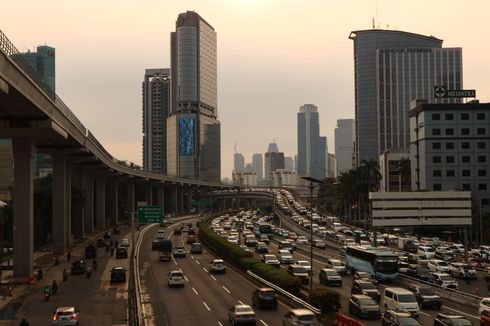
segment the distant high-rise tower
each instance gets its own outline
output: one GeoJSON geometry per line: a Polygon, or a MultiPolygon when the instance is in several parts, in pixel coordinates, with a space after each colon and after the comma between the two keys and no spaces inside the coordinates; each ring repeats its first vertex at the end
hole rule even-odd
{"type": "Polygon", "coordinates": [[[258,153],[254,153],[252,157],[252,162],[254,170],[255,171],[257,175],[257,179],[261,180],[262,178],[263,180],[263,158],[262,154],[258,153]]]}
{"type": "Polygon", "coordinates": [[[243,154],[239,153],[235,153],[234,156],[234,172],[243,172],[244,170],[245,164],[245,160],[243,154]]]}
{"type": "Polygon", "coordinates": [[[270,153],[275,152],[275,153],[279,152],[277,144],[274,139],[272,143],[269,143],[268,147],[268,151],[266,151],[270,153]]]}
{"type": "Polygon", "coordinates": [[[317,106],[310,104],[306,104],[300,107],[300,111],[297,115],[297,148],[298,154],[297,173],[301,175],[308,176],[319,179],[324,179],[326,172],[326,155],[325,151],[326,147],[326,137],[320,137],[319,132],[319,116],[317,106]]]}
{"type": "Polygon", "coordinates": [[[294,162],[293,157],[284,157],[284,165],[285,169],[290,170],[288,171],[294,172],[294,162]]]}
{"type": "Polygon", "coordinates": [[[268,148],[268,152],[265,153],[264,166],[264,179],[272,180],[272,173],[278,169],[284,169],[284,153],[279,151],[277,144],[274,140],[274,142],[269,144],[268,148]]]}
{"type": "Polygon", "coordinates": [[[168,174],[209,181],[219,182],[221,165],[220,156],[220,124],[217,112],[217,36],[214,28],[195,12],[188,11],[179,15],[176,22],[176,31],[171,34],[171,72],[172,96],[171,115],[167,120],[167,166],[168,174]]]}
{"type": "Polygon", "coordinates": [[[409,123],[408,114],[410,103],[413,99],[424,98],[433,103],[459,103],[461,99],[451,99],[435,100],[433,94],[434,86],[445,86],[449,89],[462,89],[462,48],[442,48],[443,41],[432,36],[425,36],[401,31],[389,30],[370,29],[351,32],[349,38],[354,41],[355,126],[355,140],[356,166],[360,164],[361,160],[378,159],[380,153],[390,149],[404,148],[409,146],[409,123]]]}
{"type": "Polygon", "coordinates": [[[353,150],[354,134],[354,119],[341,119],[337,121],[337,127],[334,131],[335,139],[335,156],[337,161],[336,164],[336,172],[338,177],[342,173],[350,170],[353,168],[352,159],[353,150]]]}
{"type": "Polygon", "coordinates": [[[142,84],[143,118],[143,170],[160,173],[167,173],[167,164],[166,121],[170,108],[170,69],[146,69],[144,80],[142,84]]]}

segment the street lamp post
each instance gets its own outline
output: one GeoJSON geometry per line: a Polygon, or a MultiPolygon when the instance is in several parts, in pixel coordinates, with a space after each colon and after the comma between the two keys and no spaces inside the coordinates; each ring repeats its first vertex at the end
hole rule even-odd
{"type": "Polygon", "coordinates": [[[310,290],[314,289],[313,288],[313,228],[312,224],[313,220],[312,218],[313,210],[313,190],[319,185],[313,185],[314,182],[320,184],[318,183],[322,183],[322,181],[309,177],[300,177],[303,179],[309,181],[309,185],[308,187],[310,191],[310,264],[311,268],[310,283],[310,290]]]}

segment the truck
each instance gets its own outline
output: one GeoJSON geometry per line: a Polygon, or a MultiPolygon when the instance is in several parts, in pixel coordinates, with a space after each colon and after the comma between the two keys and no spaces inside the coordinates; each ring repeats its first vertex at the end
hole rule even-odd
{"type": "Polygon", "coordinates": [[[169,240],[161,240],[159,244],[159,260],[162,261],[170,261],[171,259],[172,248],[173,246],[171,241],[169,240]]]}

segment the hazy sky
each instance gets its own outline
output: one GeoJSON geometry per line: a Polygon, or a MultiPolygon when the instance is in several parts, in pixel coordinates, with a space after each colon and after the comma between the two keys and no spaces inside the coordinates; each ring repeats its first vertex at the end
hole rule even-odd
{"type": "Polygon", "coordinates": [[[463,47],[464,87],[477,90],[477,98],[484,102],[490,100],[490,41],[488,24],[489,0],[471,1],[433,1],[342,0],[337,1],[317,0],[164,0],[160,1],[90,0],[80,1],[66,0],[3,1],[0,11],[0,28],[22,52],[45,43],[56,48],[56,73],[57,93],[86,126],[114,156],[141,164],[142,114],[141,84],[145,68],[164,68],[170,66],[170,32],[174,31],[177,14],[194,9],[216,29],[218,37],[218,111],[221,127],[222,177],[232,175],[234,142],[250,163],[252,152],[266,152],[268,143],[275,137],[281,151],[290,157],[296,153],[296,114],[302,104],[313,103],[320,108],[320,133],[328,137],[329,152],[334,152],[333,133],[337,118],[354,118],[353,59],[352,41],[347,38],[351,30],[370,29],[372,18],[377,16],[380,28],[401,30],[435,36],[444,40],[443,47],[463,47]]]}

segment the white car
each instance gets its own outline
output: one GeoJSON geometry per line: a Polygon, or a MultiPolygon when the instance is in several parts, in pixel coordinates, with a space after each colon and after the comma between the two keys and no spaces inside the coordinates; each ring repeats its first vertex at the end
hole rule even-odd
{"type": "Polygon", "coordinates": [[[311,273],[312,270],[310,262],[305,260],[298,260],[300,261],[296,261],[294,265],[303,267],[304,269],[307,273],[311,273]]]}
{"type": "Polygon", "coordinates": [[[298,237],[296,241],[297,243],[304,244],[308,244],[309,242],[307,237],[305,236],[298,236],[298,237]]]}
{"type": "Polygon", "coordinates": [[[328,259],[326,263],[326,268],[330,268],[335,270],[338,274],[342,275],[346,275],[347,271],[345,266],[340,260],[336,259],[328,259]]]}
{"type": "Polygon", "coordinates": [[[177,270],[169,272],[168,285],[169,287],[178,286],[184,287],[185,285],[185,279],[183,274],[180,270],[177,270]]]}
{"type": "Polygon", "coordinates": [[[283,264],[291,264],[293,261],[293,257],[289,250],[283,249],[278,251],[279,259],[280,263],[283,264]]]}
{"type": "Polygon", "coordinates": [[[186,257],[187,251],[186,253],[185,247],[180,245],[181,246],[175,246],[173,250],[173,256],[176,257],[186,257]]]}
{"type": "Polygon", "coordinates": [[[123,238],[120,243],[120,246],[123,247],[128,247],[130,246],[129,239],[123,238]]]}
{"type": "Polygon", "coordinates": [[[227,241],[236,245],[238,245],[238,238],[234,236],[228,236],[227,239],[227,241]]]}
{"type": "Polygon", "coordinates": [[[430,259],[427,264],[428,269],[432,272],[448,273],[450,272],[448,263],[446,261],[437,259],[430,259]]]}
{"type": "Polygon", "coordinates": [[[479,315],[481,315],[482,311],[486,309],[490,309],[490,297],[485,297],[480,301],[479,310],[479,315]]]}
{"type": "Polygon", "coordinates": [[[74,307],[61,307],[56,309],[53,316],[52,321],[52,325],[79,325],[79,311],[74,307]]]}
{"type": "Polygon", "coordinates": [[[226,273],[226,268],[223,260],[221,259],[213,259],[210,263],[209,267],[209,271],[213,274],[218,273],[226,273]]]}

